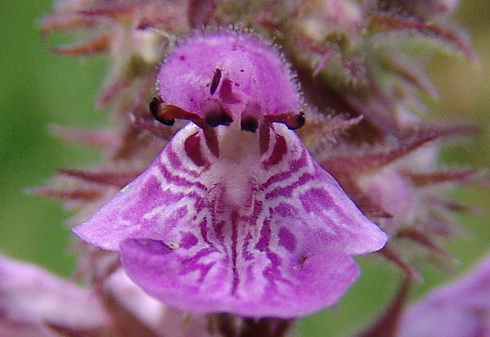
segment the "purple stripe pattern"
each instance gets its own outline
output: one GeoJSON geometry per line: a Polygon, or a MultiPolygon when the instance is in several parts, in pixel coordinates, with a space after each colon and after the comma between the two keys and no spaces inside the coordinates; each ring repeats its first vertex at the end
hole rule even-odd
{"type": "MultiPolygon", "coordinates": [[[[237,65],[218,51],[221,73],[213,76],[214,66],[208,77],[213,90],[202,91],[202,95],[219,95],[220,90],[225,90],[228,103],[231,95],[241,102],[231,109],[232,123],[204,130],[191,122],[178,132],[150,166],[90,219],[73,230],[84,240],[103,249],[120,252],[123,266],[130,278],[148,293],[167,304],[183,310],[201,313],[231,313],[248,317],[274,317],[291,318],[305,315],[336,303],[358,276],[359,270],[351,256],[378,251],[386,242],[386,235],[362,214],[333,178],[315,162],[295,133],[282,123],[267,123],[259,118],[259,127],[267,132],[252,132],[240,128],[240,119],[251,105],[247,95],[255,95],[255,90],[261,91],[254,101],[261,104],[258,112],[271,115],[292,111],[300,106],[296,88],[277,52],[251,37],[222,33],[224,42],[213,36],[211,42],[214,51],[219,43],[230,44],[230,38],[239,39],[243,56],[237,65]],[[209,149],[205,132],[215,133],[219,148],[219,155],[209,149]],[[252,69],[246,80],[229,74],[242,69],[252,69]],[[282,78],[287,78],[288,83],[279,84],[276,92],[274,84],[282,78]],[[221,88],[227,80],[232,89],[221,88]],[[257,78],[267,82],[255,86],[257,78]],[[266,55],[254,62],[257,53],[266,55]],[[279,95],[289,94],[281,103],[279,95]]],[[[188,54],[178,48],[163,67],[173,67],[171,60],[189,60],[188,54]]],[[[200,58],[207,60],[206,38],[198,38],[200,58]]],[[[176,105],[182,94],[172,101],[173,96],[163,97],[176,105]]],[[[185,92],[186,87],[180,82],[175,85],[185,92]]],[[[179,109],[199,108],[181,104],[179,109]]],[[[188,76],[186,83],[194,83],[188,76]]]]}

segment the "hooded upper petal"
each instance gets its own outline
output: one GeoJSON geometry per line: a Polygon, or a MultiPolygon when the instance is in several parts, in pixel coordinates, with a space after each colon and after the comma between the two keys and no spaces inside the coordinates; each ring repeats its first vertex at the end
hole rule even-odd
{"type": "Polygon", "coordinates": [[[252,113],[252,117],[260,119],[262,116],[288,112],[300,112],[301,104],[298,98],[298,88],[287,65],[276,49],[262,41],[257,37],[247,33],[239,32],[222,31],[202,36],[196,36],[177,47],[167,58],[161,68],[158,77],[158,84],[159,92],[165,103],[177,106],[186,111],[195,113],[203,118],[219,104],[235,121],[246,116],[242,114],[252,113]]]}

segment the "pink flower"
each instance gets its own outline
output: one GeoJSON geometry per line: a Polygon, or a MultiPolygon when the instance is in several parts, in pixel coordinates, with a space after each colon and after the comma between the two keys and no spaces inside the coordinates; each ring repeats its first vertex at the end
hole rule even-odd
{"type": "Polygon", "coordinates": [[[133,281],[151,295],[178,309],[202,313],[226,312],[249,317],[276,317],[287,318],[305,315],[335,303],[358,276],[359,270],[351,256],[380,250],[386,242],[386,235],[362,214],[333,178],[315,162],[292,129],[300,127],[304,121],[296,85],[288,68],[276,50],[248,34],[237,32],[217,32],[193,38],[176,48],[161,67],[159,75],[159,97],[152,102],[151,109],[156,118],[164,124],[173,124],[175,118],[193,121],[177,133],[146,171],[124,188],[106,205],[90,219],[74,229],[75,233],[88,242],[106,250],[120,251],[123,267],[133,281]]]}
{"type": "Polygon", "coordinates": [[[84,331],[101,327],[110,323],[110,318],[95,292],[82,288],[52,275],[35,266],[10,260],[0,254],[0,336],[34,336],[47,337],[57,336],[48,326],[84,331]]]}
{"type": "Polygon", "coordinates": [[[487,255],[477,266],[461,279],[432,291],[429,295],[417,303],[408,308],[401,321],[399,337],[416,337],[420,336],[435,337],[490,337],[490,255],[487,255]]]}
{"type": "Polygon", "coordinates": [[[146,336],[201,337],[210,336],[207,319],[203,316],[193,315],[176,310],[149,296],[129,279],[121,268],[116,271],[98,287],[90,288],[78,286],[69,281],[61,279],[37,267],[0,256],[0,336],[31,337],[82,336],[104,337],[109,336],[133,336],[142,334],[146,336]]]}

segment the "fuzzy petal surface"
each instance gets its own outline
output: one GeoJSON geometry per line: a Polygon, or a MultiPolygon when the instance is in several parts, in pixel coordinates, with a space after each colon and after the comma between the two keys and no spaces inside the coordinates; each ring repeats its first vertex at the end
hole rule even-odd
{"type": "Polygon", "coordinates": [[[195,113],[203,118],[218,103],[231,115],[233,119],[238,120],[244,111],[251,110],[255,117],[288,112],[300,112],[301,106],[298,96],[298,88],[288,67],[283,58],[277,50],[255,36],[238,32],[223,31],[203,36],[197,36],[179,45],[165,61],[158,76],[158,82],[159,92],[166,103],[177,106],[186,111],[195,113]],[[215,75],[216,71],[220,72],[219,81],[215,75]]]}
{"type": "Polygon", "coordinates": [[[249,132],[231,131],[229,127],[218,127],[222,156],[216,158],[207,150],[202,130],[190,123],[174,137],[147,170],[127,186],[89,220],[74,229],[81,238],[103,249],[120,250],[124,268],[132,280],[150,294],[177,308],[197,312],[230,312],[252,317],[295,317],[304,315],[335,303],[357,277],[358,269],[351,256],[376,251],[382,248],[386,241],[386,235],[363,215],[331,176],[314,161],[294,132],[281,125],[271,127],[270,148],[262,155],[258,149],[256,135],[249,132]],[[230,141],[223,142],[233,136],[236,142],[230,141]]]}
{"type": "Polygon", "coordinates": [[[181,251],[171,249],[160,241],[141,239],[129,239],[123,242],[121,249],[123,265],[133,279],[137,280],[140,286],[150,294],[165,301],[169,305],[193,312],[228,312],[247,317],[262,317],[267,316],[288,318],[302,316],[329,305],[334,304],[349,286],[357,277],[359,272],[358,267],[349,255],[341,253],[328,251],[312,255],[302,262],[294,255],[281,257],[272,252],[254,252],[252,258],[234,267],[228,256],[217,251],[204,257],[183,255],[181,251]]]}

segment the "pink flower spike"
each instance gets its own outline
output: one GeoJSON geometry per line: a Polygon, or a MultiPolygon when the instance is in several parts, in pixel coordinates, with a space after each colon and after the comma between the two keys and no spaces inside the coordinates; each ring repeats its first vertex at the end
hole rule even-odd
{"type": "MultiPolygon", "coordinates": [[[[194,121],[177,133],[150,167],[127,186],[89,220],[73,230],[83,239],[103,249],[120,251],[123,266],[130,278],[149,294],[178,309],[201,313],[231,313],[248,317],[274,317],[289,318],[302,316],[336,303],[358,275],[358,268],[351,256],[380,250],[386,242],[386,235],[363,215],[331,176],[314,161],[289,124],[298,114],[300,105],[295,85],[291,80],[289,71],[275,51],[250,36],[236,33],[222,34],[196,40],[200,47],[192,48],[192,41],[177,49],[168,59],[179,59],[182,51],[191,50],[201,56],[185,66],[190,69],[188,78],[175,77],[168,81],[180,88],[182,97],[194,98],[198,103],[195,108],[209,106],[209,102],[221,107],[230,118],[226,123],[209,123],[208,111],[198,110],[173,96],[170,89],[167,97],[161,90],[162,105],[171,104],[175,118],[188,118],[194,121]],[[221,57],[215,60],[222,72],[217,76],[213,65],[207,81],[200,81],[198,74],[209,72],[198,61],[205,60],[210,48],[221,57]],[[235,97],[236,101],[212,98],[228,80],[232,83],[226,97],[235,97]],[[244,127],[244,115],[253,112],[257,128],[244,127]],[[235,58],[235,50],[230,46],[237,41],[242,57],[235,58]],[[246,77],[234,76],[244,68],[246,77]],[[268,86],[258,85],[262,81],[267,82],[268,86]],[[229,53],[221,52],[221,45],[229,53]]],[[[168,122],[168,111],[159,107],[156,116],[168,122]]],[[[160,73],[173,73],[165,67],[177,67],[167,60],[160,73]]]]}

